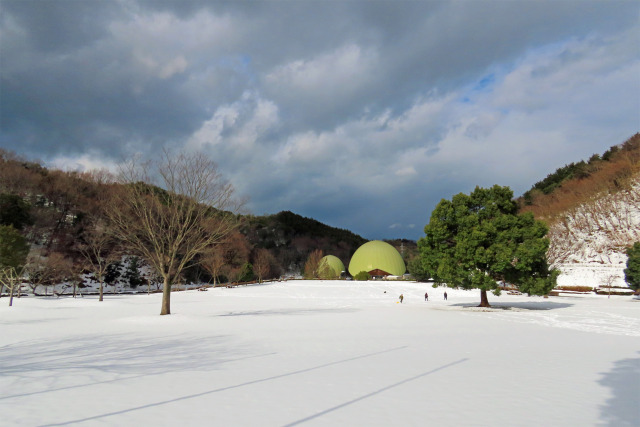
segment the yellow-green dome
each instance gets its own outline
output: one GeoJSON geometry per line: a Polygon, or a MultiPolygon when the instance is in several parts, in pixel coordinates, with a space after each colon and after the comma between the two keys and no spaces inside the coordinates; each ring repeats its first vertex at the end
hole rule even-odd
{"type": "Polygon", "coordinates": [[[340,259],[335,256],[331,255],[326,255],[320,260],[318,269],[322,278],[324,269],[329,269],[327,276],[335,277],[339,277],[344,270],[345,272],[345,267],[343,263],[340,259]]]}
{"type": "Polygon", "coordinates": [[[349,273],[353,276],[362,271],[369,272],[379,270],[388,274],[400,276],[404,274],[406,270],[405,264],[399,252],[391,245],[382,241],[370,241],[358,248],[352,257],[349,266],[349,273]]]}

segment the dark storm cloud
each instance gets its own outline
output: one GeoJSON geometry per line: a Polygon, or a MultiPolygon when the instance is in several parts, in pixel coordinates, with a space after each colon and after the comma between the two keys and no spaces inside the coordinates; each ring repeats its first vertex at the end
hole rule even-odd
{"type": "Polygon", "coordinates": [[[638,130],[638,4],[630,1],[237,1],[25,1],[3,0],[0,6],[0,146],[59,165],[109,163],[136,152],[149,154],[162,145],[198,150],[213,156],[259,214],[287,209],[374,237],[419,236],[433,206],[442,198],[478,185],[506,184],[521,192],[557,167],[604,150],[638,130]]]}
{"type": "Polygon", "coordinates": [[[24,148],[42,149],[46,147],[51,152],[77,150],[103,144],[124,143],[128,140],[155,140],[159,143],[181,137],[197,126],[203,115],[180,88],[180,83],[172,80],[157,80],[141,81],[139,90],[135,88],[135,72],[118,64],[120,54],[103,49],[68,58],[57,58],[46,64],[34,63],[14,74],[3,76],[2,84],[3,112],[3,133],[8,137],[15,135],[26,136],[26,140],[19,140],[17,136],[13,142],[24,148]]]}
{"type": "Polygon", "coordinates": [[[3,0],[1,7],[6,20],[8,15],[27,31],[27,42],[35,50],[42,53],[63,52],[84,47],[108,35],[107,24],[121,15],[119,5],[112,2],[75,0],[49,1],[45,0],[41,1],[29,0],[23,1],[3,0]]]}

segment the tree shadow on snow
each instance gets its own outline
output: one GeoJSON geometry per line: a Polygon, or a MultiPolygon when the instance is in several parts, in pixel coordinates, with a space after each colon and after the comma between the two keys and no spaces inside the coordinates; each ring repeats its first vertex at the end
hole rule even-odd
{"type": "MultiPolygon", "coordinates": [[[[405,349],[408,346],[401,346],[382,350],[366,354],[359,355],[352,357],[302,369],[283,373],[246,382],[221,387],[193,394],[176,397],[139,406],[101,414],[79,419],[70,420],[62,422],[46,424],[44,427],[60,426],[97,420],[145,409],[161,406],[168,404],[211,395],[264,382],[268,382],[282,378],[301,374],[326,368],[332,366],[356,361],[362,359],[376,356],[405,349]]],[[[453,365],[469,360],[465,358],[406,380],[376,392],[378,393],[387,389],[424,376],[453,365]]],[[[317,414],[308,418],[310,419],[314,418],[322,414],[317,414]]],[[[331,409],[322,413],[329,412],[336,409],[331,409]]],[[[298,424],[300,422],[296,422],[290,425],[298,424]]]]}
{"type": "Polygon", "coordinates": [[[338,308],[314,309],[308,308],[310,309],[285,309],[263,310],[233,312],[216,315],[216,317],[252,316],[262,316],[285,315],[303,315],[325,313],[349,313],[358,311],[352,308],[338,308]]]}
{"type": "Polygon", "coordinates": [[[195,366],[200,370],[216,369],[222,364],[247,358],[260,357],[272,354],[253,354],[250,349],[229,343],[230,339],[224,336],[207,336],[207,345],[203,345],[201,338],[171,337],[133,337],[122,334],[86,336],[63,340],[57,339],[35,340],[0,346],[0,376],[5,377],[21,378],[27,383],[34,381],[51,385],[45,389],[35,390],[12,394],[0,393],[0,401],[7,399],[41,394],[144,377],[188,370],[195,366]],[[72,378],[75,384],[60,381],[61,378],[72,378]]]}
{"type": "Polygon", "coordinates": [[[598,382],[600,384],[611,389],[612,397],[607,400],[604,404],[600,406],[600,418],[607,425],[619,427],[624,427],[628,426],[633,427],[637,426],[640,419],[640,406],[638,406],[638,396],[640,396],[640,358],[633,359],[623,359],[615,362],[612,370],[605,373],[601,373],[602,377],[598,382]]]}
{"type": "Polygon", "coordinates": [[[422,378],[437,372],[468,361],[468,358],[462,358],[462,359],[443,365],[417,375],[402,380],[396,383],[388,385],[384,387],[338,405],[324,410],[306,417],[287,424],[283,427],[291,427],[302,424],[348,406],[382,393],[405,384],[422,378]]]}
{"type": "Polygon", "coordinates": [[[531,302],[514,302],[502,303],[498,302],[494,303],[490,303],[492,307],[478,307],[478,303],[462,303],[452,304],[449,306],[460,307],[466,309],[475,309],[475,311],[516,311],[539,310],[550,310],[567,308],[573,306],[573,304],[547,301],[533,301],[531,302]]]}

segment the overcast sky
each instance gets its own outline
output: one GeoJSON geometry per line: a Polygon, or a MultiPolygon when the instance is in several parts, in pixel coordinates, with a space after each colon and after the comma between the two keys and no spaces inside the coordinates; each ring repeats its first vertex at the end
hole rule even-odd
{"type": "Polygon", "coordinates": [[[640,131],[640,1],[357,1],[68,1],[0,1],[0,146],[50,166],[73,170],[109,167],[136,153],[151,157],[161,146],[197,151],[215,160],[240,194],[249,198],[249,210],[257,215],[289,210],[356,233],[366,238],[420,238],[433,208],[443,198],[495,184],[511,186],[517,196],[560,166],[600,153],[640,131]]]}

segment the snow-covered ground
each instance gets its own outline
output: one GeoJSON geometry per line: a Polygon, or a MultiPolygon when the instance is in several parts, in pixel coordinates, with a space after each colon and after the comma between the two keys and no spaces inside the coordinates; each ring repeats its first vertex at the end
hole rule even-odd
{"type": "Polygon", "coordinates": [[[406,282],[287,281],[279,283],[172,293],[172,316],[159,316],[161,295],[107,295],[101,304],[96,297],[72,298],[21,297],[10,309],[6,298],[0,299],[0,425],[234,426],[637,426],[640,419],[640,301],[631,297],[571,296],[544,298],[508,295],[490,296],[491,310],[471,308],[479,302],[479,291],[448,290],[448,301],[443,300],[444,287],[435,289],[425,284],[406,282]],[[404,295],[404,304],[398,304],[399,293],[404,295]]]}

